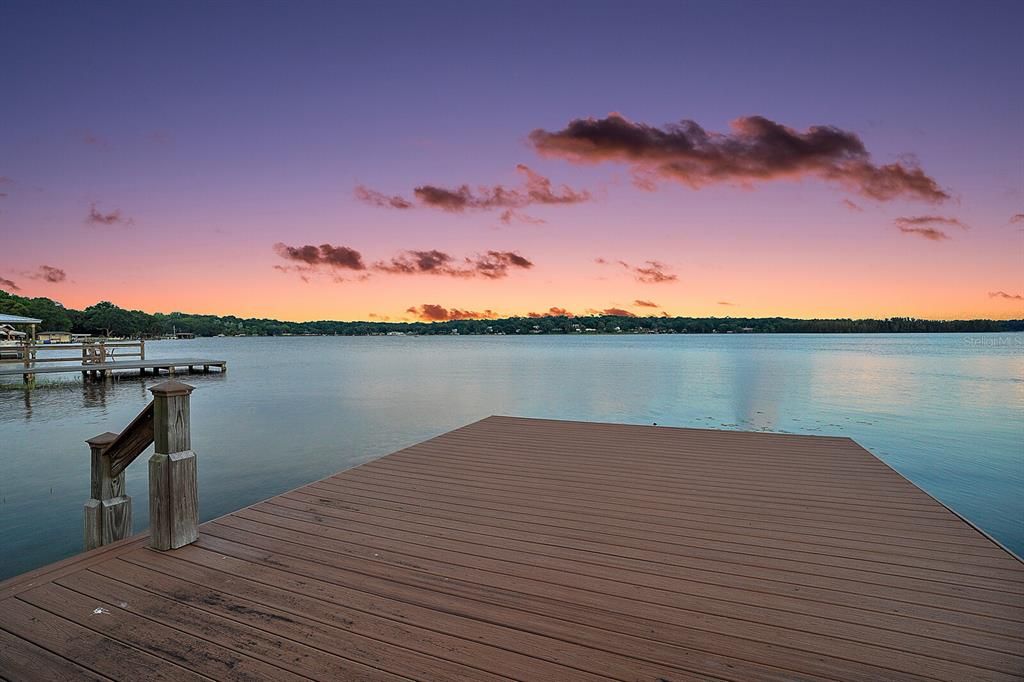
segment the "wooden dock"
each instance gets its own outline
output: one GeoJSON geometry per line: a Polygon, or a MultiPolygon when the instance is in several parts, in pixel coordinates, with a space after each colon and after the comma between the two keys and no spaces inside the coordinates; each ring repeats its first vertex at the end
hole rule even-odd
{"type": "Polygon", "coordinates": [[[210,368],[226,371],[227,361],[201,358],[152,358],[145,360],[112,360],[101,363],[84,363],[41,365],[37,364],[25,365],[18,364],[6,367],[0,366],[0,378],[30,375],[80,372],[84,374],[93,373],[98,376],[110,376],[116,372],[133,370],[143,373],[158,374],[162,372],[171,375],[181,372],[193,373],[198,371],[209,372],[210,368]]]}
{"type": "Polygon", "coordinates": [[[0,677],[10,679],[247,680],[321,679],[326,680],[735,680],[1020,680],[1024,675],[1024,564],[848,438],[749,433],[492,417],[204,524],[195,543],[162,553],[148,547],[145,537],[129,538],[0,584],[0,677]]]}

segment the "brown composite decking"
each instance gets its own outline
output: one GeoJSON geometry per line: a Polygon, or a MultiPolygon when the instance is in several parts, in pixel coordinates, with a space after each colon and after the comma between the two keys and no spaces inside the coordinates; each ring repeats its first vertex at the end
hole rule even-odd
{"type": "Polygon", "coordinates": [[[198,543],[162,554],[134,538],[0,584],[0,676],[9,679],[256,680],[264,679],[619,680],[1011,680],[1024,675],[1024,566],[1015,558],[849,439],[492,417],[202,525],[198,543]]]}

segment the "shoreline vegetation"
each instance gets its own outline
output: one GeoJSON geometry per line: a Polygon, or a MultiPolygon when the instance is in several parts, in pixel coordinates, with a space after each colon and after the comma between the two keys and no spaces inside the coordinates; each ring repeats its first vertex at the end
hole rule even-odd
{"type": "Polygon", "coordinates": [[[613,315],[520,317],[404,322],[380,321],[329,321],[290,322],[270,319],[179,313],[148,313],[137,310],[127,310],[105,301],[81,310],[70,309],[46,297],[31,298],[14,295],[0,290],[0,312],[42,319],[42,330],[122,337],[161,337],[176,332],[198,336],[369,335],[520,334],[685,333],[953,333],[1024,332],[1024,320],[928,320],[904,317],[881,319],[808,319],[786,318],[626,316],[613,315]]]}

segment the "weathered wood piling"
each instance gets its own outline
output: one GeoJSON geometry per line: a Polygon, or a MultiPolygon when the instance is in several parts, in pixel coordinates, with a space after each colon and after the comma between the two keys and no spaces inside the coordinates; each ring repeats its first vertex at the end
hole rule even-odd
{"type": "Polygon", "coordinates": [[[125,491],[125,469],[152,444],[155,451],[149,461],[149,494],[151,546],[162,550],[179,548],[196,540],[198,525],[198,501],[195,453],[191,449],[190,418],[190,397],[194,387],[171,379],[151,389],[154,398],[121,434],[106,432],[88,440],[91,459],[91,496],[84,506],[84,546],[88,550],[126,538],[132,533],[132,501],[125,491]]]}

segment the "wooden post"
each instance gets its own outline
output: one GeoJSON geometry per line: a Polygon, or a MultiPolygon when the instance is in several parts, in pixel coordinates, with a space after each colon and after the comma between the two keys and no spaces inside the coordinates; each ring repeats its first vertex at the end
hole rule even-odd
{"type": "Polygon", "coordinates": [[[111,459],[103,452],[116,439],[118,434],[107,432],[86,441],[90,447],[91,461],[91,498],[84,504],[84,547],[88,550],[128,537],[132,530],[132,505],[131,498],[125,494],[125,475],[123,471],[116,475],[111,476],[111,459]]]}
{"type": "Polygon", "coordinates": [[[144,361],[145,359],[145,339],[144,339],[140,337],[140,361],[144,361]]]}
{"type": "Polygon", "coordinates": [[[175,549],[194,542],[198,536],[198,505],[196,455],[191,449],[190,426],[190,395],[195,387],[172,380],[150,389],[154,396],[154,438],[155,452],[149,461],[151,547],[161,550],[175,549]]]}

